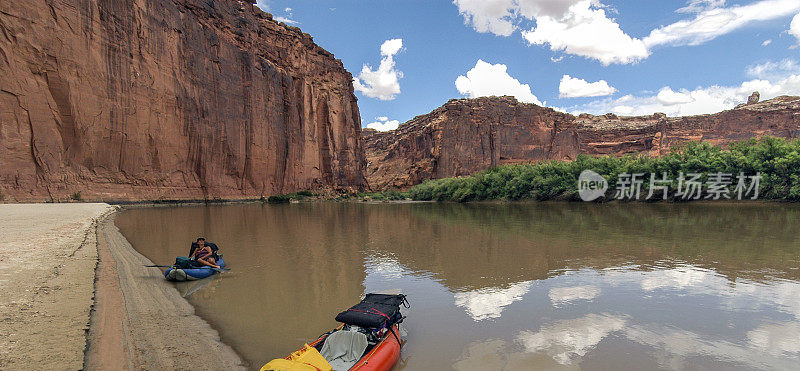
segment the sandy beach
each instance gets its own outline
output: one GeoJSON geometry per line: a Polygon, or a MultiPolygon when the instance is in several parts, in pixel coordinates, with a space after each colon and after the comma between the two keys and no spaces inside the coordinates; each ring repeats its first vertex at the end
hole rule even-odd
{"type": "Polygon", "coordinates": [[[0,368],[13,369],[82,369],[91,308],[93,303],[95,268],[98,260],[94,225],[104,215],[115,210],[108,204],[2,204],[0,210],[0,289],[4,293],[0,298],[0,313],[3,319],[0,323],[0,368]]]}
{"type": "Polygon", "coordinates": [[[182,298],[174,286],[165,281],[159,269],[143,267],[151,262],[133,249],[113,224],[114,215],[118,208],[105,204],[0,204],[0,289],[4,294],[0,299],[0,368],[7,369],[231,369],[242,368],[241,358],[231,348],[220,341],[218,333],[194,313],[194,308],[182,298]]]}

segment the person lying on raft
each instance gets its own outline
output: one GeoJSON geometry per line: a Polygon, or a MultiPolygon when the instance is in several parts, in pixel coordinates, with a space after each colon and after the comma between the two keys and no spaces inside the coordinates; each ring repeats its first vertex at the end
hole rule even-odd
{"type": "Polygon", "coordinates": [[[197,243],[198,247],[193,251],[190,257],[199,263],[203,265],[208,266],[215,268],[220,268],[220,266],[216,264],[214,257],[213,250],[207,245],[205,245],[205,239],[201,237],[197,239],[197,243]]]}

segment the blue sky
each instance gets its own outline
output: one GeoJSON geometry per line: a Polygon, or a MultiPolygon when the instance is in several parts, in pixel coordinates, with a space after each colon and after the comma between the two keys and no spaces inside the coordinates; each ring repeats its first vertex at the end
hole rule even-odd
{"type": "Polygon", "coordinates": [[[785,94],[800,95],[800,0],[692,0],[686,1],[532,0],[258,0],[261,8],[312,35],[317,43],[337,56],[354,76],[364,126],[377,121],[376,127],[390,128],[417,115],[428,113],[451,98],[507,94],[519,99],[573,113],[649,114],[660,111],[672,116],[715,112],[741,104],[754,89],[765,99],[785,94]]]}

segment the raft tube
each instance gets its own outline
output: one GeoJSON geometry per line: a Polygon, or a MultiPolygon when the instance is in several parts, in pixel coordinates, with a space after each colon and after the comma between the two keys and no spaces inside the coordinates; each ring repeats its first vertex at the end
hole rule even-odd
{"type": "MultiPolygon", "coordinates": [[[[394,335],[392,332],[387,332],[383,338],[360,358],[348,371],[390,371],[398,360],[400,355],[401,345],[397,337],[400,333],[399,323],[393,326],[394,335]]],[[[309,347],[313,347],[312,351],[324,362],[326,361],[316,351],[327,338],[328,334],[325,334],[317,340],[306,345],[297,351],[282,359],[275,360],[263,366],[259,371],[288,370],[313,370],[331,370],[330,365],[326,364],[327,368],[319,368],[313,365],[301,361],[298,368],[286,367],[286,368],[279,366],[290,366],[276,361],[291,360],[293,355],[302,355],[309,347]],[[308,368],[309,365],[313,367],[308,368]]],[[[341,330],[342,326],[340,326],[335,331],[341,330]]],[[[298,367],[297,362],[291,364],[298,367]]]]}
{"type": "MultiPolygon", "coordinates": [[[[203,279],[214,275],[218,273],[218,271],[210,267],[207,266],[203,267],[187,269],[168,268],[164,274],[167,280],[174,281],[186,281],[203,279]]],[[[217,262],[218,265],[223,268],[225,267],[225,262],[221,257],[217,262]]]]}
{"type": "Polygon", "coordinates": [[[359,360],[354,366],[350,368],[350,371],[387,371],[391,370],[400,357],[401,345],[398,341],[398,337],[400,332],[398,324],[393,325],[394,334],[388,332],[385,337],[359,360]]]}

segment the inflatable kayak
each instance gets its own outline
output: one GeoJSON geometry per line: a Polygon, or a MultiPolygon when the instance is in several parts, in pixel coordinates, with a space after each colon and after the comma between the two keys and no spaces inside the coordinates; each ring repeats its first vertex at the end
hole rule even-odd
{"type": "MultiPolygon", "coordinates": [[[[218,273],[219,271],[211,267],[206,266],[204,267],[183,269],[171,267],[166,270],[164,274],[167,279],[171,281],[181,281],[198,280],[212,276],[218,273]]],[[[223,268],[225,267],[225,262],[221,257],[217,262],[218,265],[223,268]]]]}
{"type": "Polygon", "coordinates": [[[400,304],[409,307],[404,295],[369,294],[362,302],[339,314],[335,320],[344,323],[334,330],[323,335],[284,358],[273,360],[263,366],[260,371],[325,371],[338,370],[361,371],[389,371],[399,359],[402,343],[400,324],[404,318],[400,313],[400,304]]]}

